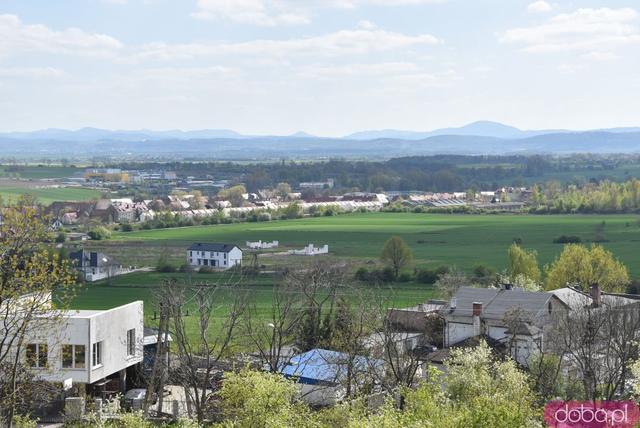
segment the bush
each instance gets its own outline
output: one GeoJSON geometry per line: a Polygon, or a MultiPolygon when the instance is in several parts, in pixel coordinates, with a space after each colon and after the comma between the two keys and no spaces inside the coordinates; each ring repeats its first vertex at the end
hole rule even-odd
{"type": "Polygon", "coordinates": [[[416,281],[420,283],[429,284],[434,284],[440,276],[444,275],[450,271],[449,267],[445,265],[441,265],[434,269],[421,269],[417,271],[416,276],[416,281]]]}
{"type": "Polygon", "coordinates": [[[409,282],[413,279],[411,274],[404,272],[399,275],[398,280],[400,282],[409,282]]]}
{"type": "Polygon", "coordinates": [[[60,232],[56,235],[55,242],[58,243],[64,243],[66,240],[66,235],[64,232],[60,232]]]}
{"type": "Polygon", "coordinates": [[[582,241],[582,240],[579,236],[561,235],[553,240],[553,243],[560,244],[565,244],[572,243],[574,244],[583,242],[582,241]]]}
{"type": "Polygon", "coordinates": [[[88,231],[88,236],[93,240],[105,240],[110,238],[111,236],[111,232],[106,228],[102,226],[98,226],[88,231]]]}
{"type": "Polygon", "coordinates": [[[129,232],[133,231],[133,226],[130,224],[126,223],[121,225],[121,231],[124,232],[129,232]]]}
{"type": "Polygon", "coordinates": [[[476,278],[484,279],[494,277],[496,274],[496,270],[492,267],[481,264],[476,264],[473,268],[473,273],[476,278]]]}
{"type": "Polygon", "coordinates": [[[163,273],[172,273],[176,272],[176,267],[168,263],[159,263],[157,267],[156,268],[157,271],[163,273]]]}
{"type": "Polygon", "coordinates": [[[368,270],[364,267],[360,267],[355,273],[355,279],[359,281],[365,282],[369,281],[370,277],[370,274],[368,270]]]}

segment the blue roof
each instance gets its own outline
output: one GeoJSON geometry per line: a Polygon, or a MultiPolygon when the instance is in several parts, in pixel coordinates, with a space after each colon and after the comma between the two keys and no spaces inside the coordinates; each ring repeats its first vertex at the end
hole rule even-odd
{"type": "MultiPolygon", "coordinates": [[[[336,383],[342,381],[346,375],[347,367],[350,358],[348,354],[322,349],[314,349],[305,353],[294,356],[280,371],[285,377],[294,377],[299,378],[299,382],[312,384],[322,382],[336,383]]],[[[373,368],[380,369],[384,364],[382,360],[372,359],[362,356],[356,356],[353,362],[354,367],[356,371],[363,372],[373,368]]]]}

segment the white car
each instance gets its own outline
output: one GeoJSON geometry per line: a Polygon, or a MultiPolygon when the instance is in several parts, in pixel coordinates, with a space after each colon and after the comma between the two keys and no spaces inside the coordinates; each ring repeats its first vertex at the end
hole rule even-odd
{"type": "MultiPolygon", "coordinates": [[[[135,388],[135,389],[128,390],[124,396],[123,402],[124,408],[128,409],[132,409],[139,410],[143,404],[146,397],[147,390],[143,388],[135,388]]],[[[151,405],[157,403],[157,394],[154,393],[151,405]]]]}

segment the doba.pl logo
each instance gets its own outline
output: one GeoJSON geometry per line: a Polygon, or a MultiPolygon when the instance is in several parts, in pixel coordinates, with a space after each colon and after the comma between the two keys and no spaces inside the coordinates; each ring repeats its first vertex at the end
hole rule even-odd
{"type": "Polygon", "coordinates": [[[623,428],[635,428],[640,421],[640,409],[636,403],[631,401],[552,401],[545,406],[544,414],[544,418],[549,427],[560,428],[606,428],[610,427],[623,428]]]}

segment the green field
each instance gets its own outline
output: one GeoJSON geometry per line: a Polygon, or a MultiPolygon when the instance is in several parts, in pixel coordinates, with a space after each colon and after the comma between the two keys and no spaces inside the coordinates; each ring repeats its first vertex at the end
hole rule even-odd
{"type": "MultiPolygon", "coordinates": [[[[243,245],[246,240],[279,240],[281,245],[278,251],[301,247],[311,242],[317,245],[328,244],[331,254],[325,257],[332,261],[348,261],[354,270],[358,266],[380,266],[379,257],[384,242],[392,235],[401,236],[413,250],[416,267],[433,267],[443,264],[457,266],[468,271],[479,262],[500,270],[505,268],[507,263],[506,250],[515,238],[521,239],[525,247],[537,250],[541,264],[549,263],[562,249],[562,245],[552,243],[553,239],[563,234],[580,236],[585,244],[594,239],[597,226],[605,222],[603,245],[609,249],[627,265],[633,276],[640,277],[640,216],[628,215],[578,215],[546,216],[520,215],[448,215],[393,213],[369,213],[261,223],[243,223],[131,232],[115,234],[112,240],[90,243],[92,247],[109,254],[124,263],[153,266],[161,252],[167,252],[176,266],[184,263],[186,247],[193,242],[229,242],[243,245]]],[[[151,272],[130,274],[113,279],[109,285],[105,282],[87,285],[73,304],[77,308],[102,309],[140,299],[145,301],[146,322],[153,325],[153,290],[165,280],[174,277],[182,281],[215,281],[220,278],[220,274],[167,274],[151,272]]],[[[393,284],[380,290],[382,296],[396,306],[411,306],[437,296],[432,286],[410,282],[393,284]]],[[[255,303],[259,311],[266,314],[270,304],[273,276],[261,275],[256,278],[244,279],[233,292],[246,292],[255,303]]],[[[279,266],[297,267],[311,259],[307,257],[268,254],[259,258],[259,263],[269,269],[279,266]]],[[[224,317],[224,309],[220,309],[216,316],[224,317]]]]}
{"type": "Polygon", "coordinates": [[[42,188],[17,187],[13,186],[9,187],[0,186],[0,195],[4,201],[14,201],[24,194],[28,194],[35,197],[43,204],[47,205],[55,201],[76,201],[97,199],[101,196],[101,192],[96,190],[83,188],[56,188],[52,187],[42,188]]]}
{"type": "Polygon", "coordinates": [[[377,260],[385,241],[394,234],[402,237],[412,249],[417,266],[455,265],[468,271],[477,263],[483,263],[498,269],[506,268],[506,250],[516,237],[521,239],[524,247],[537,250],[541,264],[550,263],[562,249],[562,245],[552,243],[555,238],[561,235],[577,235],[586,243],[594,239],[596,227],[604,221],[604,246],[612,251],[627,265],[634,276],[640,275],[640,215],[561,215],[553,216],[519,215],[456,215],[393,213],[368,213],[260,223],[247,223],[152,230],[116,234],[113,238],[120,241],[109,243],[114,249],[138,245],[149,250],[163,246],[175,248],[178,254],[184,254],[184,248],[193,242],[226,242],[242,244],[247,240],[278,240],[286,248],[300,247],[309,243],[328,244],[332,257],[360,260],[377,260]]]}
{"type": "Polygon", "coordinates": [[[55,179],[71,177],[84,170],[80,168],[68,166],[67,167],[59,165],[55,166],[37,165],[0,165],[0,177],[11,177],[27,179],[55,179]]]}

